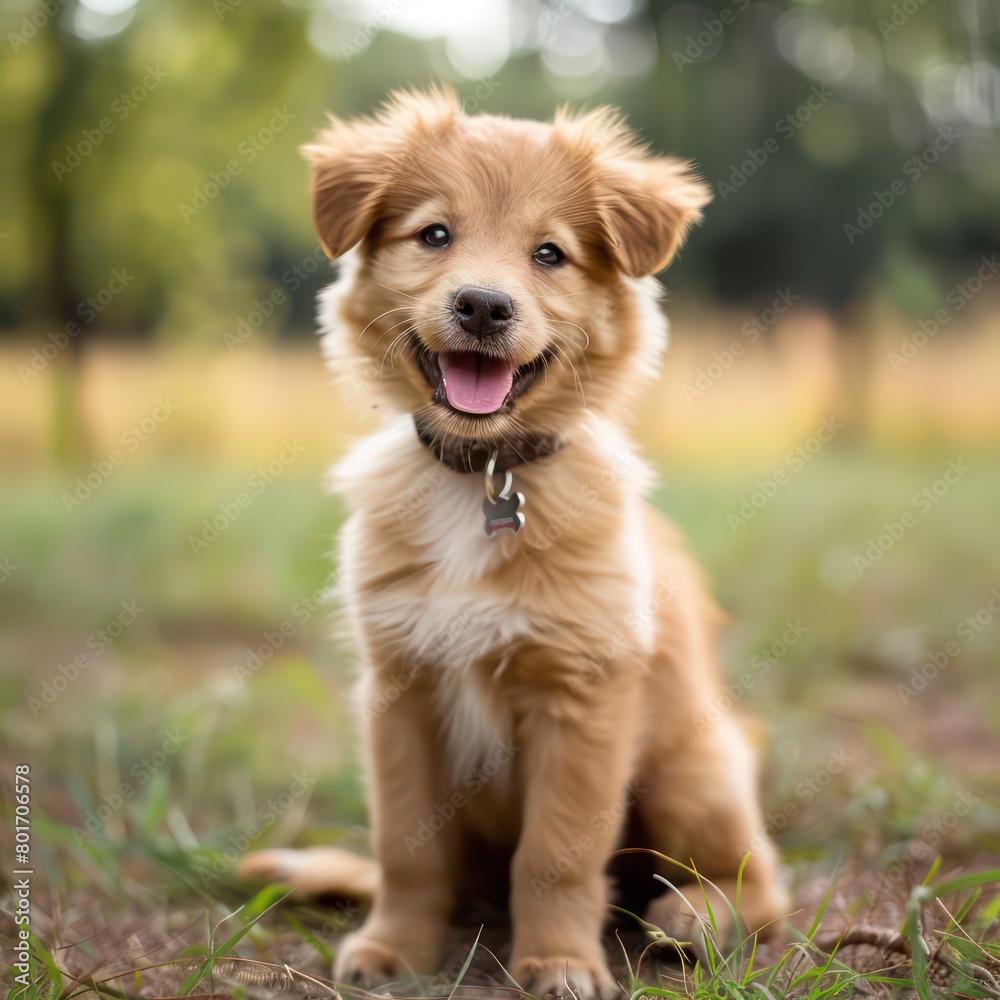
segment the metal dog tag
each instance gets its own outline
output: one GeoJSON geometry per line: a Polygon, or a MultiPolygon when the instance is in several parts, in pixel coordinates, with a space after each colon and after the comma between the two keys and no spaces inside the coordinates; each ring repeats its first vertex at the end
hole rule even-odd
{"type": "Polygon", "coordinates": [[[516,492],[511,495],[512,475],[508,469],[504,474],[505,478],[503,488],[498,496],[493,495],[493,477],[498,452],[494,450],[486,466],[485,474],[486,496],[483,503],[483,509],[485,516],[485,532],[488,538],[505,529],[517,531],[525,524],[525,515],[520,511],[526,501],[522,493],[516,492]]]}

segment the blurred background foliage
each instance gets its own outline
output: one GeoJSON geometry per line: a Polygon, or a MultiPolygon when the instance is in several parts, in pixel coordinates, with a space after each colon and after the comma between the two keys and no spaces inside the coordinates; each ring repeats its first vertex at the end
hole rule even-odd
{"type": "MultiPolygon", "coordinates": [[[[719,192],[704,228],[676,266],[671,283],[725,301],[770,301],[779,286],[840,313],[879,291],[915,317],[934,310],[947,289],[1000,243],[1000,158],[995,145],[1000,114],[1000,10],[991,0],[828,0],[780,4],[742,0],[705,5],[644,0],[348,0],[269,2],[246,0],[3,0],[0,31],[5,38],[0,74],[1,168],[0,323],[11,329],[59,327],[76,317],[77,304],[105,286],[112,271],[127,264],[135,279],[90,325],[123,336],[180,339],[219,336],[219,316],[238,316],[314,253],[298,149],[327,112],[353,114],[376,106],[388,88],[446,78],[484,111],[545,118],[561,100],[619,104],[652,145],[694,159],[719,192]],[[850,243],[843,227],[899,178],[909,189],[877,224],[850,243]],[[955,133],[941,159],[911,178],[904,165],[936,139],[943,128],[955,133]],[[233,159],[242,169],[195,215],[183,211],[233,159]],[[741,168],[770,138],[777,145],[764,167],[741,168]],[[283,107],[292,119],[272,135],[262,131],[283,107]],[[744,174],[742,187],[731,186],[734,170],[744,174]]],[[[276,334],[310,330],[310,294],[290,296],[267,331],[276,334]]]]}
{"type": "Polygon", "coordinates": [[[766,811],[796,818],[775,831],[801,888],[818,860],[822,882],[838,855],[882,871],[970,789],[978,805],[935,849],[966,865],[1000,854],[1000,707],[996,695],[1000,619],[989,608],[999,582],[1000,287],[989,262],[1000,248],[1000,8],[994,0],[816,0],[812,2],[589,0],[0,0],[0,758],[34,763],[39,845],[55,888],[103,893],[124,910],[155,890],[173,893],[253,818],[257,805],[309,768],[317,787],[262,832],[256,845],[364,837],[343,827],[364,820],[346,697],[352,654],[329,641],[330,617],[320,604],[342,506],[322,493],[321,471],[371,418],[348,415],[328,384],[314,341],[314,296],[333,274],[313,236],[299,147],[333,113],[368,112],[393,87],[450,80],[472,111],[548,118],[559,103],[619,105],[656,149],[694,159],[717,196],[667,276],[674,338],[662,381],[648,398],[637,436],[664,478],[653,500],[679,523],[734,623],[722,645],[726,679],[739,678],[760,655],[776,662],[739,700],[768,722],[766,811]],[[126,806],[106,811],[81,843],[73,833],[178,726],[191,739],[126,806]],[[145,610],[51,705],[31,706],[129,600],[145,610]],[[206,549],[192,545],[290,440],[302,451],[206,549]],[[857,562],[956,461],[968,467],[869,568],[857,562]],[[822,794],[804,801],[799,783],[845,747],[853,762],[822,794]],[[971,614],[982,626],[945,670],[927,667],[971,614]],[[286,622],[294,633],[248,678],[240,670],[286,622]],[[843,425],[831,442],[790,461],[829,418],[843,425]],[[787,481],[740,525],[731,519],[781,474],[787,481]],[[807,628],[801,641],[775,652],[791,621],[807,628]],[[899,688],[934,672],[925,692],[906,700],[899,688]]]}

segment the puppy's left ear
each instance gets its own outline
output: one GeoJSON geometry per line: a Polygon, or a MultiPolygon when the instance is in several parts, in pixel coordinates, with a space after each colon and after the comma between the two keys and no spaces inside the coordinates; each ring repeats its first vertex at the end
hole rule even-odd
{"type": "Polygon", "coordinates": [[[319,134],[314,142],[302,147],[302,154],[311,166],[310,190],[312,199],[314,227],[321,244],[331,259],[335,259],[360,242],[371,228],[387,179],[387,138],[383,125],[373,120],[342,121],[331,117],[330,126],[319,134]]]}
{"type": "Polygon", "coordinates": [[[708,186],[693,173],[689,163],[675,159],[644,156],[622,156],[602,163],[597,185],[601,225],[616,263],[625,274],[637,278],[656,273],[667,266],[683,242],[690,227],[702,218],[702,208],[711,201],[712,194],[708,186]]]}
{"type": "Polygon", "coordinates": [[[321,131],[313,142],[302,147],[302,154],[310,165],[314,224],[321,243],[330,257],[335,259],[363,240],[377,220],[379,210],[389,189],[407,175],[405,159],[409,148],[434,142],[461,114],[461,105],[452,89],[442,86],[423,91],[394,91],[375,116],[344,120],[331,117],[329,127],[321,131]]]}

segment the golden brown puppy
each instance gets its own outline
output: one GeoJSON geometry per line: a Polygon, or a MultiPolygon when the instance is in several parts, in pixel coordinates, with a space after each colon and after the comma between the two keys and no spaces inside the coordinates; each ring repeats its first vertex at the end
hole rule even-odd
{"type": "MultiPolygon", "coordinates": [[[[321,299],[326,354],[334,371],[385,413],[385,423],[338,464],[334,481],[353,511],[341,534],[344,589],[362,665],[359,698],[376,869],[334,850],[261,852],[244,860],[244,874],[290,881],[304,892],[340,891],[375,895],[369,918],[339,949],[335,976],[371,985],[436,967],[456,894],[475,886],[486,848],[508,850],[513,948],[508,968],[520,985],[538,995],[606,996],[616,990],[601,946],[609,858],[624,839],[695,867],[735,904],[741,862],[740,915],[750,930],[761,929],[784,913],[774,850],[762,833],[753,756],[736,724],[714,709],[719,692],[712,651],[713,608],[672,527],[642,499],[652,477],[621,428],[655,371],[667,337],[654,274],[668,263],[711,195],[683,162],[651,156],[613,111],[603,110],[546,124],[463,113],[453,93],[397,93],[373,119],[334,122],[304,151],[311,164],[316,228],[331,258],[343,258],[342,273],[321,299]],[[487,488],[497,504],[492,534],[485,527],[487,488]],[[501,495],[508,470],[514,479],[507,503],[501,495]]],[[[646,918],[681,940],[696,940],[704,890],[690,881],[652,900],[646,918]]],[[[714,913],[724,933],[729,905],[715,898],[714,913]]],[[[681,870],[663,861],[657,869],[676,881],[681,870]]]]}

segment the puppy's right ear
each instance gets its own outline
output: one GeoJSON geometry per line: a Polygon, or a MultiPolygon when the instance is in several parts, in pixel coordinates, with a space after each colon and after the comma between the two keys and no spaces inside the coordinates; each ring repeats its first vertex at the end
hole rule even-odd
{"type": "Polygon", "coordinates": [[[311,166],[311,190],[315,228],[322,245],[333,260],[362,241],[377,220],[379,210],[391,186],[405,185],[408,171],[408,151],[431,145],[461,116],[461,105],[454,91],[446,86],[436,86],[424,91],[393,91],[374,117],[343,120],[331,116],[329,127],[319,133],[314,142],[303,147],[302,153],[311,166]]]}
{"type": "Polygon", "coordinates": [[[384,127],[372,120],[344,121],[331,117],[330,126],[318,134],[314,142],[302,147],[302,153],[311,166],[310,188],[313,208],[314,225],[321,244],[331,259],[336,259],[361,241],[374,223],[379,203],[387,183],[389,150],[384,127]]]}

